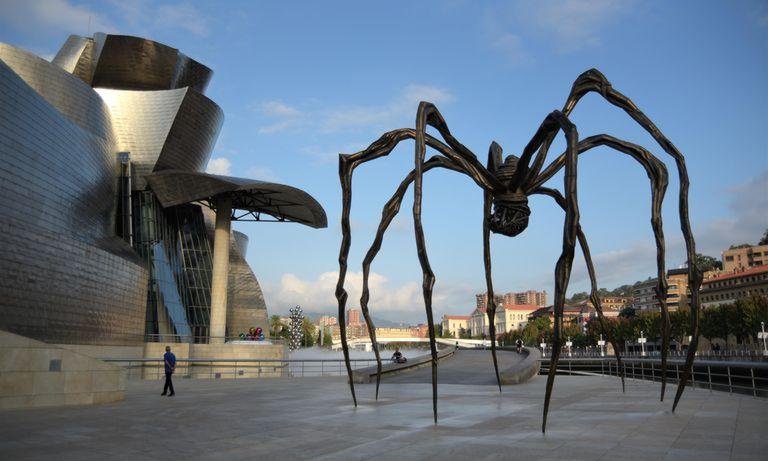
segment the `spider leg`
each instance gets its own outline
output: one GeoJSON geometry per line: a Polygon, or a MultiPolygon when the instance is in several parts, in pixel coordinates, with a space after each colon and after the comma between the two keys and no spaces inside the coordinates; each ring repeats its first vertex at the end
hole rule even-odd
{"type": "Polygon", "coordinates": [[[432,364],[433,411],[435,423],[437,423],[437,355],[432,308],[432,294],[435,278],[428,259],[421,218],[422,188],[422,168],[424,161],[426,149],[426,129],[428,125],[434,127],[441,135],[446,142],[459,156],[458,164],[485,190],[493,190],[500,191],[505,189],[504,185],[490,172],[479,163],[475,155],[453,137],[444,119],[435,105],[427,102],[421,102],[417,111],[416,122],[413,217],[418,256],[422,269],[423,277],[422,288],[428,324],[432,364]]]}
{"type": "MultiPolygon", "coordinates": [[[[376,397],[378,399],[382,368],[375,333],[375,328],[372,328],[372,322],[369,316],[368,302],[370,297],[369,283],[370,267],[381,248],[384,234],[394,218],[399,212],[401,204],[408,186],[414,181],[415,171],[411,171],[401,183],[393,195],[384,206],[382,212],[382,218],[380,222],[373,242],[369,248],[363,261],[363,285],[360,303],[362,311],[368,325],[369,334],[372,342],[377,362],[376,397]]],[[[422,174],[436,167],[442,167],[465,173],[446,157],[434,156],[424,163],[422,174]]]]}
{"type": "MultiPolygon", "coordinates": [[[[637,145],[603,134],[583,139],[578,146],[579,154],[598,146],[606,146],[630,156],[643,166],[651,182],[652,198],[652,210],[651,223],[655,238],[657,253],[657,285],[655,289],[661,312],[662,351],[661,356],[661,387],[660,400],[663,401],[667,382],[667,360],[668,362],[670,328],[669,311],[666,301],[668,286],[666,279],[665,256],[665,242],[661,214],[661,209],[668,182],[668,173],[665,165],[648,151],[637,145]]],[[[566,157],[561,153],[539,177],[535,179],[530,187],[537,187],[550,178],[562,167],[566,157]]]]}
{"type": "Polygon", "coordinates": [[[422,288],[428,325],[428,330],[432,360],[431,366],[432,372],[433,414],[435,425],[437,422],[437,355],[432,308],[432,292],[435,280],[434,274],[429,263],[421,218],[423,165],[426,149],[424,136],[429,116],[438,112],[432,104],[421,102],[417,111],[416,124],[414,183],[414,195],[413,214],[415,235],[418,257],[422,269],[423,277],[422,288]]]}
{"type": "Polygon", "coordinates": [[[577,152],[578,134],[576,128],[565,115],[558,111],[554,111],[545,118],[534,136],[524,150],[524,155],[537,149],[549,135],[562,129],[567,141],[567,152],[565,170],[565,191],[566,213],[563,231],[563,244],[562,251],[555,268],[555,293],[554,312],[555,320],[553,336],[553,348],[547,380],[543,413],[542,432],[546,432],[546,425],[551,395],[561,348],[561,333],[565,296],[572,267],[579,223],[579,211],[577,197],[577,152]]]}
{"type": "MultiPolygon", "coordinates": [[[[588,243],[580,225],[577,231],[578,240],[586,263],[591,284],[591,290],[590,299],[595,307],[602,330],[605,332],[608,339],[614,349],[617,363],[617,369],[621,380],[622,388],[622,392],[625,392],[625,374],[618,345],[612,331],[607,329],[605,323],[605,318],[601,303],[598,294],[597,279],[589,248],[588,243]]],[[[565,211],[566,207],[565,199],[558,190],[541,187],[532,192],[534,194],[546,195],[552,197],[561,208],[565,211]]]]}
{"type": "MultiPolygon", "coordinates": [[[[403,140],[416,138],[416,129],[398,129],[386,133],[362,151],[352,154],[339,156],[339,174],[342,191],[342,214],[341,218],[342,238],[339,254],[339,276],[336,287],[335,294],[338,304],[338,313],[342,346],[349,383],[354,405],[357,406],[346,334],[345,309],[348,294],[344,288],[347,269],[347,263],[351,241],[350,217],[352,193],[352,176],[355,168],[364,163],[387,155],[403,140]]],[[[474,155],[465,148],[463,152],[456,152],[422,130],[422,138],[424,142],[454,162],[472,178],[482,188],[498,188],[503,187],[497,179],[483,168],[474,155]]]]}
{"type": "Polygon", "coordinates": [[[597,92],[609,103],[622,109],[655,139],[665,152],[673,158],[677,167],[680,186],[678,210],[681,228],[686,245],[689,287],[691,298],[691,320],[690,327],[692,339],[688,350],[683,373],[678,383],[672,411],[675,411],[690,376],[698,344],[699,329],[700,297],[699,289],[703,278],[702,273],[696,264],[696,255],[695,242],[690,226],[688,198],[689,180],[684,157],[676,147],[636,105],[627,97],[613,88],[611,84],[602,73],[595,69],[590,69],[579,76],[574,83],[570,94],[563,108],[563,113],[570,114],[577,103],[585,94],[592,91],[597,92]]]}
{"type": "MultiPolygon", "coordinates": [[[[496,344],[495,317],[496,307],[493,288],[491,263],[490,244],[490,232],[489,219],[493,198],[492,193],[486,190],[484,194],[483,225],[483,235],[484,265],[487,290],[489,327],[489,332],[491,339],[491,348],[493,364],[499,390],[501,392],[501,384],[496,349],[496,344]]],[[[501,162],[502,150],[498,144],[493,142],[489,149],[488,160],[487,167],[489,171],[495,171],[501,162]]]]}

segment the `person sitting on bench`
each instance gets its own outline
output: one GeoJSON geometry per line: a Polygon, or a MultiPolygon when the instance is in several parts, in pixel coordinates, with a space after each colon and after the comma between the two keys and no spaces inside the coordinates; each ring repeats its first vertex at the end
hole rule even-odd
{"type": "Polygon", "coordinates": [[[399,348],[396,348],[396,349],[392,356],[392,361],[396,363],[406,363],[407,361],[406,357],[399,351],[399,348]]]}

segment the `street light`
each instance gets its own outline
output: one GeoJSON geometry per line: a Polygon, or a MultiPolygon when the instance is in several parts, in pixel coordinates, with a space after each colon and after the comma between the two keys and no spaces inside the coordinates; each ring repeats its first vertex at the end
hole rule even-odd
{"type": "Polygon", "coordinates": [[[762,338],[763,339],[764,347],[763,354],[764,356],[768,356],[768,347],[766,347],[766,339],[765,322],[761,322],[761,329],[762,331],[758,333],[758,338],[762,338]]]}
{"type": "Polygon", "coordinates": [[[646,337],[645,339],[642,329],[640,333],[640,338],[638,338],[638,343],[642,344],[641,345],[641,356],[645,357],[646,355],[645,348],[644,350],[644,345],[646,342],[646,337]]]}
{"type": "Polygon", "coordinates": [[[540,346],[542,349],[542,357],[546,357],[546,348],[547,344],[545,342],[541,342],[540,345],[540,346]]]}
{"type": "Polygon", "coordinates": [[[572,342],[569,336],[567,339],[566,345],[568,348],[568,356],[571,357],[572,357],[571,346],[572,346],[572,342]]]}

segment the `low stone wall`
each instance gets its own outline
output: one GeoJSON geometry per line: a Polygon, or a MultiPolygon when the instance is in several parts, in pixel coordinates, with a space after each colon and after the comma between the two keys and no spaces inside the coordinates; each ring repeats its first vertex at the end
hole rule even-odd
{"type": "Polygon", "coordinates": [[[124,399],[125,381],[125,370],[117,366],[106,363],[68,349],[48,344],[0,330],[0,409],[11,409],[69,405],[94,404],[118,401],[124,399]]]}
{"type": "MultiPolygon", "coordinates": [[[[392,375],[401,373],[405,371],[426,366],[430,366],[432,362],[431,353],[410,359],[405,363],[394,363],[390,361],[382,362],[382,375],[392,375]]],[[[374,366],[353,370],[353,383],[370,383],[375,381],[377,373],[377,367],[374,366]]],[[[438,350],[438,361],[454,354],[456,349],[453,347],[438,350]]]]}
{"type": "MultiPolygon", "coordinates": [[[[285,360],[287,356],[286,347],[281,344],[270,344],[263,342],[252,342],[248,344],[235,344],[229,343],[221,344],[145,343],[143,358],[148,359],[162,359],[166,345],[171,346],[178,363],[175,373],[175,377],[224,379],[241,378],[281,377],[285,367],[285,363],[263,362],[256,362],[260,360],[285,360]],[[207,360],[222,360],[220,359],[234,360],[224,362],[206,363],[207,360]]],[[[164,379],[164,370],[162,362],[144,364],[142,372],[142,379],[164,379]]]]}
{"type": "Polygon", "coordinates": [[[505,370],[500,371],[500,378],[501,384],[519,384],[527,381],[538,374],[541,366],[541,352],[536,348],[523,348],[521,354],[525,356],[523,360],[512,367],[505,370]]]}

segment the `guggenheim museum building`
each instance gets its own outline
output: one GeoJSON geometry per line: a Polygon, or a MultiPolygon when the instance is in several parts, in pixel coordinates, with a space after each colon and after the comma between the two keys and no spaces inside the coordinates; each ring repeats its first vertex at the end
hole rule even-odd
{"type": "Polygon", "coordinates": [[[300,223],[315,228],[327,227],[325,211],[309,194],[287,185],[203,173],[223,121],[223,111],[204,94],[213,71],[169,46],[142,38],[98,33],[92,37],[70,36],[51,62],[14,47],[0,43],[0,301],[0,329],[50,343],[113,345],[137,344],[168,335],[195,342],[219,342],[255,326],[267,327],[267,311],[258,281],[245,260],[248,237],[231,229],[231,220],[271,220],[300,223]]]}

